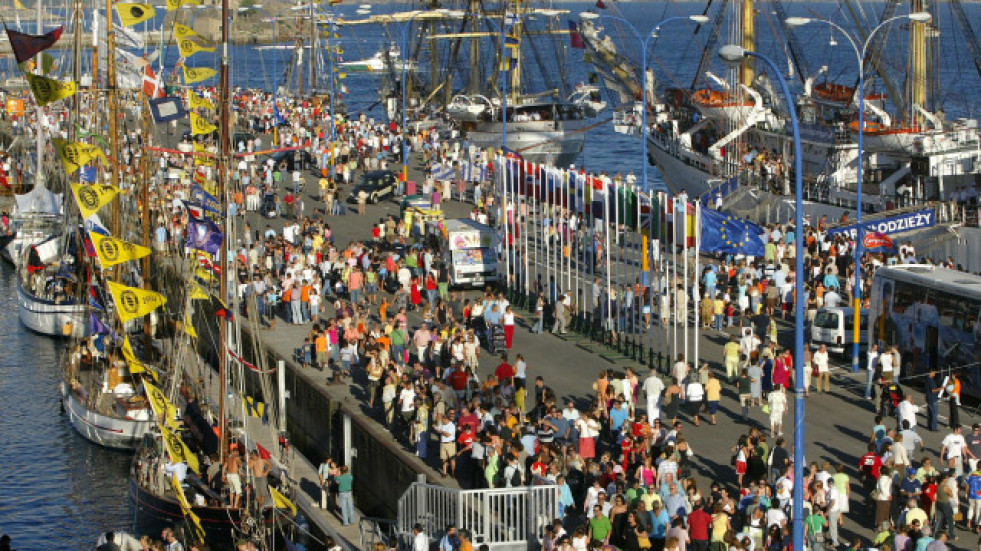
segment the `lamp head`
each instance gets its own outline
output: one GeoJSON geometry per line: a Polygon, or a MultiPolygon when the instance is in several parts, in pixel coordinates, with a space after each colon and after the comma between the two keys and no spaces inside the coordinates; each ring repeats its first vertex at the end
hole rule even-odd
{"type": "Polygon", "coordinates": [[[721,59],[729,65],[737,65],[739,64],[748,57],[748,51],[742,47],[734,44],[730,44],[720,48],[718,54],[721,59]]]}
{"type": "Polygon", "coordinates": [[[708,16],[702,15],[692,15],[688,17],[688,19],[699,24],[703,24],[707,23],[709,20],[708,16]]]}
{"type": "Polygon", "coordinates": [[[785,23],[790,27],[797,27],[805,25],[810,23],[813,21],[812,18],[802,17],[790,17],[785,20],[785,23]]]}
{"type": "Polygon", "coordinates": [[[923,23],[928,22],[932,19],[932,15],[928,12],[914,12],[907,15],[911,21],[923,23]]]}

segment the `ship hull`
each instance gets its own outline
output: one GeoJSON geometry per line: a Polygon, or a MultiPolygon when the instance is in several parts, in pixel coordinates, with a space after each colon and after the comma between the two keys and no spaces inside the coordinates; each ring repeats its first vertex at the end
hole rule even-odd
{"type": "MultiPolygon", "coordinates": [[[[129,494],[134,506],[135,525],[137,533],[150,534],[159,534],[164,528],[184,526],[186,520],[180,504],[174,499],[154,494],[143,487],[131,476],[129,480],[129,494]]],[[[204,530],[207,543],[214,549],[232,549],[237,528],[242,520],[242,510],[223,507],[191,506],[192,511],[197,515],[204,530]]],[[[266,514],[263,523],[271,523],[271,515],[266,514]]]]}
{"type": "Polygon", "coordinates": [[[74,302],[59,303],[34,297],[24,289],[22,284],[18,283],[18,314],[22,324],[32,331],[46,336],[80,338],[86,336],[88,332],[88,325],[86,317],[87,305],[74,302]],[[72,330],[70,334],[64,334],[65,326],[69,321],[72,325],[72,330]]]}
{"type": "Polygon", "coordinates": [[[140,421],[107,416],[94,412],[83,404],[73,393],[68,390],[67,385],[63,382],[60,389],[62,394],[62,404],[72,426],[82,437],[93,443],[107,448],[131,452],[135,450],[145,434],[149,432],[153,425],[153,420],[140,421]]]}
{"type": "MultiPolygon", "coordinates": [[[[527,161],[563,167],[576,163],[582,153],[584,144],[586,120],[568,121],[557,124],[551,121],[516,122],[507,124],[507,148],[519,154],[527,161]]],[[[473,130],[467,131],[467,138],[476,146],[482,148],[501,148],[503,126],[499,123],[483,123],[473,130]]]]}

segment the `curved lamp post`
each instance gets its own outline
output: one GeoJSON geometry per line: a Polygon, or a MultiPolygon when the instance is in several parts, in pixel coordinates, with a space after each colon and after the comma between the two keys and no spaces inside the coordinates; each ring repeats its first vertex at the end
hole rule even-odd
{"type": "Polygon", "coordinates": [[[800,17],[791,17],[786,19],[787,26],[798,27],[814,22],[826,24],[838,30],[848,41],[855,52],[859,74],[858,90],[859,100],[859,119],[857,141],[857,203],[856,207],[857,235],[854,253],[855,271],[855,278],[853,296],[854,315],[852,372],[858,371],[860,364],[859,342],[860,338],[861,282],[861,263],[864,233],[862,224],[863,164],[864,109],[864,61],[868,47],[878,31],[895,21],[906,19],[915,22],[924,23],[930,21],[932,17],[929,12],[916,12],[897,16],[885,20],[872,30],[860,48],[852,35],[839,25],[827,19],[800,17]]]}

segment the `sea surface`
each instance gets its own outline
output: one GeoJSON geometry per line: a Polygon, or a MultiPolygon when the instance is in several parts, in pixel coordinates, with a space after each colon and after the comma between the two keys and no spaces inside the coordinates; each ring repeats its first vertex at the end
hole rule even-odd
{"type": "MultiPolygon", "coordinates": [[[[128,528],[132,518],[125,485],[129,456],[94,447],[77,436],[60,413],[57,387],[60,377],[58,342],[29,333],[17,321],[13,269],[2,265],[0,275],[0,363],[0,532],[12,536],[14,547],[22,551],[58,549],[89,549],[101,530],[128,528]]],[[[953,13],[944,5],[938,8],[940,50],[944,53],[937,96],[949,118],[978,116],[975,91],[981,82],[953,13]]],[[[725,39],[711,45],[707,25],[696,33],[690,22],[675,22],[663,27],[658,37],[650,40],[648,66],[654,69],[660,86],[689,87],[705,49],[714,52],[725,39]]],[[[293,62],[293,51],[238,45],[231,49],[231,70],[233,86],[295,89],[297,77],[285,78],[286,68],[293,62]]],[[[608,121],[589,131],[585,152],[577,164],[591,170],[641,174],[643,155],[639,139],[618,135],[608,121]]],[[[826,65],[829,79],[854,83],[857,74],[855,54],[844,38],[826,26],[815,24],[801,29],[797,37],[805,48],[804,57],[813,72],[826,65]]],[[[702,13],[705,4],[685,2],[635,3],[595,11],[628,20],[642,37],[664,18],[702,13]]],[[[400,30],[373,26],[341,27],[337,41],[348,61],[366,58],[392,43],[401,44],[400,30]]],[[[351,115],[363,112],[382,121],[384,114],[377,102],[378,75],[350,73],[342,82],[349,88],[344,100],[351,115]]],[[[769,4],[759,3],[760,16],[757,26],[759,51],[772,57],[781,68],[788,67],[788,50],[774,38],[781,23],[769,4]]],[[[826,17],[851,31],[854,27],[849,15],[838,2],[794,2],[786,4],[786,16],[826,17]]],[[[561,50],[571,83],[588,82],[591,70],[581,51],[569,48],[567,36],[560,36],[561,50]]],[[[601,23],[630,58],[639,60],[640,44],[623,22],[605,18],[601,23]]],[[[881,31],[888,35],[887,51],[902,54],[906,47],[906,32],[900,21],[881,31]]],[[[579,12],[596,8],[590,3],[556,3],[552,6],[570,12],[562,18],[578,20],[579,12]]],[[[878,22],[886,3],[865,3],[859,18],[878,22]]],[[[355,13],[360,4],[344,2],[333,8],[348,20],[363,17],[355,13]]],[[[217,67],[216,55],[202,52],[190,59],[190,65],[217,67]]],[[[980,34],[981,6],[967,3],[963,8],[980,34]]],[[[898,55],[892,72],[900,89],[907,84],[902,74],[906,57],[898,55]]],[[[724,76],[726,68],[710,54],[702,68],[724,76]]],[[[407,5],[388,4],[371,6],[375,15],[405,10],[407,5]]],[[[164,50],[165,69],[171,70],[178,54],[174,46],[164,50]]],[[[651,188],[661,185],[656,169],[650,168],[651,188]]],[[[871,78],[867,90],[882,91],[882,84],[871,78]]],[[[34,30],[25,17],[22,28],[28,33],[34,30]]],[[[802,87],[796,75],[790,75],[793,87],[802,87]]],[[[158,28],[163,9],[149,28],[158,28]]],[[[708,14],[712,18],[720,3],[716,1],[708,14]]],[[[553,56],[554,71],[563,65],[553,56]]]]}
{"type": "Polygon", "coordinates": [[[5,264],[0,267],[0,362],[0,531],[11,536],[14,549],[21,551],[91,550],[99,533],[109,529],[126,529],[132,523],[126,481],[130,456],[94,446],[77,435],[61,412],[58,385],[61,379],[60,349],[63,343],[28,332],[18,320],[14,269],[5,264]]]}

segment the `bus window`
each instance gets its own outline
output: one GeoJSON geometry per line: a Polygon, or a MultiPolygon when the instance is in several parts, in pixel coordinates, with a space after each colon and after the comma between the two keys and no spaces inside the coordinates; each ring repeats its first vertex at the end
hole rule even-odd
{"type": "MultiPolygon", "coordinates": [[[[850,334],[854,329],[854,315],[846,315],[846,321],[845,323],[846,329],[850,334]]],[[[868,328],[868,314],[864,314],[860,316],[860,331],[865,332],[868,328]]]]}
{"type": "Polygon", "coordinates": [[[923,290],[917,288],[917,286],[907,282],[900,281],[896,281],[891,310],[886,310],[898,314],[903,314],[912,306],[917,303],[923,295],[923,290]]]}

